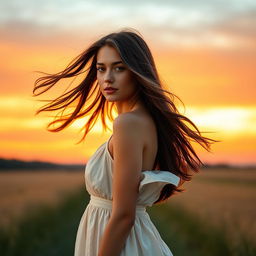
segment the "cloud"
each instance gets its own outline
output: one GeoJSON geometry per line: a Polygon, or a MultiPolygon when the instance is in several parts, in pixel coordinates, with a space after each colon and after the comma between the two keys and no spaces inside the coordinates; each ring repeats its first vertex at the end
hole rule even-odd
{"type": "Polygon", "coordinates": [[[246,12],[236,14],[222,22],[214,24],[211,28],[211,29],[215,34],[219,34],[224,35],[228,38],[229,38],[235,42],[236,42],[240,41],[241,43],[246,44],[249,46],[255,46],[256,36],[255,23],[256,25],[256,9],[252,10],[250,10],[246,12]]]}
{"type": "Polygon", "coordinates": [[[213,47],[253,47],[255,39],[255,25],[256,2],[247,0],[228,0],[224,2],[219,0],[210,1],[196,0],[191,1],[177,0],[169,1],[165,0],[157,1],[132,1],[126,2],[113,0],[108,2],[99,0],[91,1],[83,1],[81,0],[73,1],[72,6],[68,0],[51,1],[49,0],[41,1],[25,0],[21,2],[17,0],[11,0],[3,2],[0,17],[0,32],[3,37],[16,40],[18,39],[31,42],[40,41],[47,42],[47,40],[54,41],[57,37],[70,38],[75,38],[82,41],[117,30],[124,27],[132,27],[138,29],[147,38],[153,42],[163,44],[167,46],[192,47],[200,47],[204,46],[213,47]]]}

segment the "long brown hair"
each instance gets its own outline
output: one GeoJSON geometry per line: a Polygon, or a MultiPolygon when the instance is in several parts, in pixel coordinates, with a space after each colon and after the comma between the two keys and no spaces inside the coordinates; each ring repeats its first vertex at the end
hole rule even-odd
{"type": "MultiPolygon", "coordinates": [[[[156,125],[158,138],[158,149],[154,168],[171,172],[179,176],[182,181],[190,181],[192,176],[188,171],[198,172],[202,164],[203,164],[197,155],[190,142],[191,141],[197,142],[208,151],[210,151],[210,144],[218,141],[205,137],[203,137],[197,127],[190,119],[179,113],[174,103],[174,97],[176,97],[181,101],[178,96],[163,88],[150,49],[137,31],[128,29],[106,35],[95,42],[73,60],[64,70],[54,74],[50,74],[39,72],[45,74],[34,82],[33,96],[40,95],[49,89],[62,79],[67,78],[75,77],[81,74],[86,73],[83,80],[75,87],[47,104],[36,112],[36,115],[43,111],[53,111],[62,109],[63,111],[73,103],[77,102],[74,111],[53,121],[48,124],[47,129],[52,132],[57,132],[68,126],[77,119],[92,113],[84,127],[84,134],[79,143],[83,140],[94,125],[100,115],[104,130],[109,129],[106,123],[106,116],[112,121],[114,120],[112,112],[114,104],[107,101],[100,91],[97,81],[97,72],[96,68],[97,54],[100,48],[106,45],[113,47],[118,51],[123,62],[131,71],[137,84],[140,98],[146,106],[156,125]],[[50,126],[56,123],[61,123],[59,127],[50,129],[50,126]],[[41,92],[36,93],[40,88],[44,88],[41,92]],[[187,124],[191,125],[194,129],[189,128],[187,124]],[[88,103],[91,98],[93,99],[91,103],[88,103]]],[[[166,199],[176,192],[183,192],[185,189],[181,189],[171,184],[167,184],[162,190],[159,198],[155,203],[162,201],[166,199]]]]}

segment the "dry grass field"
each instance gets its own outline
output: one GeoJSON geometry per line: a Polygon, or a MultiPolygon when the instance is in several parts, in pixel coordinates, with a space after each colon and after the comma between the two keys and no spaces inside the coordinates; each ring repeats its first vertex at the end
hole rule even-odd
{"type": "Polygon", "coordinates": [[[65,193],[68,193],[84,184],[84,175],[83,171],[54,171],[49,170],[45,171],[22,171],[0,172],[0,227],[9,224],[14,219],[18,218],[32,208],[36,208],[38,205],[47,204],[57,204],[61,198],[65,197],[65,193]]]}
{"type": "Polygon", "coordinates": [[[192,181],[182,184],[186,191],[175,196],[168,201],[171,205],[180,204],[190,211],[204,219],[207,223],[216,225],[223,230],[226,229],[230,237],[234,242],[239,241],[245,237],[255,243],[256,241],[256,224],[255,220],[256,214],[256,170],[252,169],[206,169],[195,175],[192,181]]]}
{"type": "MultiPolygon", "coordinates": [[[[239,170],[227,169],[206,169],[195,175],[191,182],[184,183],[184,187],[186,191],[170,198],[168,203],[172,205],[178,204],[183,206],[190,212],[207,221],[207,223],[219,226],[222,230],[226,229],[233,240],[241,241],[241,236],[245,236],[254,242],[256,237],[256,225],[255,221],[256,211],[256,170],[243,169],[239,170]]],[[[84,185],[84,172],[82,170],[73,172],[61,171],[25,171],[0,172],[0,225],[8,225],[12,220],[24,214],[32,207],[43,204],[56,204],[68,193],[73,190],[84,185]]]]}

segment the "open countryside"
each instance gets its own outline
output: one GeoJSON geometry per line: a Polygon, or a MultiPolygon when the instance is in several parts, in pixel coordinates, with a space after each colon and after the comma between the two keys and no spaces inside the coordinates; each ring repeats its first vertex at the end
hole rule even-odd
{"type": "MultiPolygon", "coordinates": [[[[236,169],[222,168],[215,169],[211,168],[209,169],[203,169],[193,177],[192,182],[184,183],[183,187],[186,191],[170,198],[167,204],[170,210],[169,217],[166,210],[161,210],[163,206],[157,204],[148,210],[154,223],[158,225],[157,221],[165,220],[165,227],[162,228],[160,223],[160,233],[164,239],[169,241],[168,237],[173,232],[184,232],[181,227],[185,225],[189,225],[190,218],[198,220],[198,230],[205,224],[208,228],[207,232],[210,236],[212,232],[211,227],[215,228],[228,237],[228,243],[232,250],[241,250],[241,253],[234,254],[234,252],[226,255],[250,255],[255,252],[256,236],[255,216],[256,210],[255,204],[256,194],[256,169],[236,169]],[[176,216],[185,214],[187,220],[176,218],[173,214],[176,210],[180,213],[176,216]],[[153,216],[157,214],[157,219],[153,216]],[[245,250],[247,254],[242,254],[245,250]]],[[[1,223],[1,228],[5,228],[13,222],[18,223],[19,219],[22,220],[27,213],[28,209],[40,207],[40,205],[48,205],[57,208],[61,201],[74,191],[81,189],[85,195],[86,194],[84,182],[84,170],[72,171],[50,171],[0,172],[0,202],[1,208],[0,215],[1,223]]],[[[80,208],[80,212],[76,217],[76,221],[79,221],[88,201],[88,195],[79,199],[78,203],[80,208]]],[[[175,249],[175,243],[183,237],[183,234],[180,239],[172,238],[170,247],[175,249]]],[[[72,228],[76,231],[78,223],[72,228]]],[[[178,247],[176,255],[183,255],[178,253],[178,247]]],[[[198,251],[197,255],[201,255],[198,251]]]]}

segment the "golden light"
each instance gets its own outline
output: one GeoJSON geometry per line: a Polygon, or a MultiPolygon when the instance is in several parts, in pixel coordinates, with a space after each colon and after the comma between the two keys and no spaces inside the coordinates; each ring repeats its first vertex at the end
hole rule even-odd
{"type": "Polygon", "coordinates": [[[240,106],[234,107],[226,107],[209,107],[205,108],[199,107],[188,107],[185,113],[191,118],[194,123],[198,125],[201,129],[218,133],[225,134],[225,136],[238,136],[243,134],[250,135],[256,135],[256,107],[238,107],[240,106]]]}

